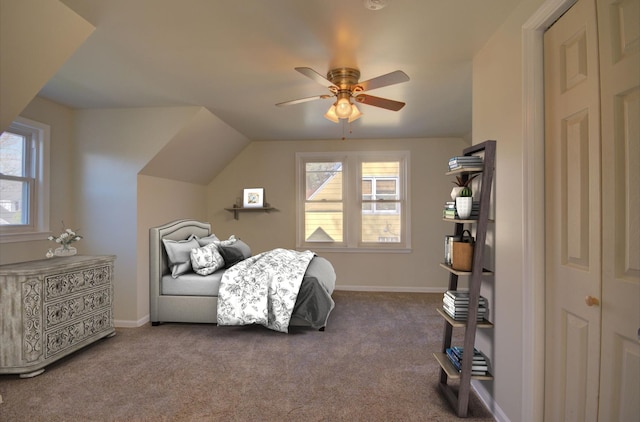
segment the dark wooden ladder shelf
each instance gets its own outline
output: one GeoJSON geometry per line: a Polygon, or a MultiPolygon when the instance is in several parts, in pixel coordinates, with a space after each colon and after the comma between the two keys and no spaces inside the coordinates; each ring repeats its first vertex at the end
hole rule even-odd
{"type": "Polygon", "coordinates": [[[458,271],[445,264],[440,265],[449,272],[449,290],[457,290],[459,276],[469,276],[469,296],[468,315],[466,321],[458,321],[451,318],[444,312],[439,312],[445,320],[441,353],[433,353],[441,368],[440,373],[439,388],[455,410],[458,417],[466,417],[468,413],[469,398],[471,391],[471,379],[490,380],[494,377],[489,373],[480,376],[472,375],[472,359],[462,359],[462,366],[461,371],[457,371],[450,362],[446,354],[446,349],[451,347],[453,327],[463,327],[465,331],[463,347],[465,351],[473,351],[475,346],[476,328],[492,328],[492,324],[485,320],[477,321],[480,292],[483,276],[489,276],[493,273],[483,268],[487,227],[489,223],[489,211],[495,164],[496,142],[491,140],[466,148],[462,153],[467,156],[484,153],[484,164],[482,168],[473,168],[458,170],[446,174],[463,174],[463,178],[473,173],[482,173],[481,179],[480,204],[478,220],[463,220],[447,219],[455,224],[454,235],[461,237],[465,224],[476,224],[475,246],[473,256],[472,268],[470,272],[458,271]],[[448,380],[458,380],[457,391],[449,385],[448,380]]]}

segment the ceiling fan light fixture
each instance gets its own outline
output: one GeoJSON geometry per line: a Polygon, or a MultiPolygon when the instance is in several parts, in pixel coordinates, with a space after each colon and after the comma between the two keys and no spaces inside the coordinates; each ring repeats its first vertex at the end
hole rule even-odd
{"type": "MultiPolygon", "coordinates": [[[[331,94],[326,94],[278,103],[275,105],[280,106],[302,103],[313,100],[324,99],[335,97],[335,101],[323,116],[333,122],[338,123],[342,120],[346,120],[350,123],[363,116],[354,103],[359,103],[394,111],[400,110],[406,103],[365,94],[363,92],[408,81],[409,77],[400,69],[359,83],[360,71],[354,68],[344,67],[330,69],[325,77],[313,69],[306,67],[296,67],[295,70],[307,77],[323,85],[327,84],[331,94]]],[[[372,4],[384,5],[385,0],[378,1],[372,0],[372,4]]]]}
{"type": "Polygon", "coordinates": [[[362,114],[358,109],[355,104],[352,104],[351,107],[352,107],[352,111],[350,117],[349,115],[348,122],[350,123],[358,119],[362,116],[362,114]]]}
{"type": "Polygon", "coordinates": [[[335,123],[339,123],[339,118],[337,114],[336,113],[336,107],[334,103],[325,114],[324,117],[331,121],[335,123]]]}
{"type": "Polygon", "coordinates": [[[352,113],[352,105],[350,101],[350,98],[348,93],[344,94],[340,94],[339,98],[335,106],[337,116],[342,119],[348,118],[352,113]]]}

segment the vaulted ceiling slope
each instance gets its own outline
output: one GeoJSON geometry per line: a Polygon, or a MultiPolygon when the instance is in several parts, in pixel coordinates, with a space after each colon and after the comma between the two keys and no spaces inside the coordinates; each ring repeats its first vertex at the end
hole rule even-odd
{"type": "Polygon", "coordinates": [[[328,139],[346,136],[353,138],[417,138],[468,135],[471,130],[471,59],[520,1],[514,0],[387,0],[385,8],[375,11],[366,8],[363,0],[134,0],[60,0],[68,7],[97,28],[40,91],[40,95],[75,108],[98,108],[189,105],[202,106],[250,140],[279,140],[328,139]],[[330,122],[323,117],[332,100],[322,100],[286,107],[275,107],[278,102],[326,93],[327,89],[293,70],[300,66],[310,67],[322,74],[335,67],[354,67],[360,69],[363,81],[401,68],[412,79],[408,82],[375,90],[371,94],[408,103],[401,111],[395,112],[365,105],[360,106],[364,116],[349,126],[330,122]]]}
{"type": "Polygon", "coordinates": [[[38,93],[47,81],[57,72],[60,67],[94,30],[93,26],[58,1],[42,1],[38,2],[10,0],[0,0],[0,133],[7,129],[12,122],[38,93]]]}

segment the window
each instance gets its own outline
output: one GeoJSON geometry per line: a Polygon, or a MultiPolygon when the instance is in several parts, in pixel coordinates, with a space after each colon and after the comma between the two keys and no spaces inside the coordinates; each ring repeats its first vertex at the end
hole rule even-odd
{"type": "Polygon", "coordinates": [[[408,152],[387,152],[381,153],[345,152],[339,153],[297,153],[298,209],[297,246],[301,248],[343,250],[365,250],[406,251],[410,248],[409,229],[409,199],[407,195],[408,152]]]}
{"type": "Polygon", "coordinates": [[[48,154],[49,130],[48,126],[23,118],[17,118],[8,129],[0,135],[0,242],[20,241],[37,239],[41,239],[48,230],[48,177],[44,177],[48,168],[48,154]]]}

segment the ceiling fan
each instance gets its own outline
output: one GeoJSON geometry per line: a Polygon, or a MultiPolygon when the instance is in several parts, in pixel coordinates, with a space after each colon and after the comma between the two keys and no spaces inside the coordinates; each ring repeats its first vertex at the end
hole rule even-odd
{"type": "Polygon", "coordinates": [[[404,72],[399,70],[364,81],[359,83],[360,73],[358,69],[345,67],[328,70],[326,78],[314,70],[308,67],[295,67],[296,71],[328,88],[331,94],[325,94],[278,103],[277,106],[286,106],[321,99],[336,97],[336,100],[324,116],[337,124],[340,119],[347,119],[350,123],[363,115],[352,101],[359,103],[396,111],[404,107],[405,103],[366,94],[362,92],[408,81],[409,77],[404,72]]]}

